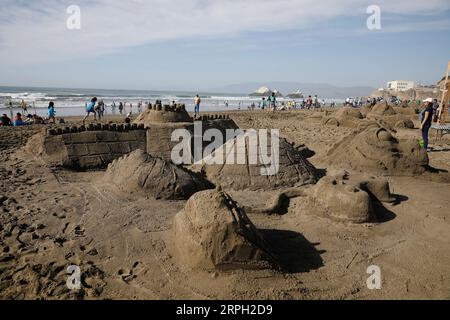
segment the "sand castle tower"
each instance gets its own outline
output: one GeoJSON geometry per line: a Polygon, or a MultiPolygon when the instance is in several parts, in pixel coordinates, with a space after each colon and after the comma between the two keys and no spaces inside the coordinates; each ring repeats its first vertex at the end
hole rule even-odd
{"type": "MultiPolygon", "coordinates": [[[[159,157],[165,160],[171,160],[171,155],[173,148],[180,142],[176,141],[172,141],[172,135],[175,130],[183,129],[188,130],[193,139],[195,134],[194,126],[201,124],[202,133],[209,129],[218,129],[226,135],[226,129],[238,129],[237,125],[226,115],[217,114],[213,115],[203,115],[199,118],[195,120],[188,113],[184,104],[180,104],[173,106],[157,104],[150,105],[149,109],[142,113],[134,122],[137,125],[144,126],[147,131],[147,147],[145,151],[155,157],[159,157]]],[[[206,147],[207,143],[203,146],[206,147]]]]}

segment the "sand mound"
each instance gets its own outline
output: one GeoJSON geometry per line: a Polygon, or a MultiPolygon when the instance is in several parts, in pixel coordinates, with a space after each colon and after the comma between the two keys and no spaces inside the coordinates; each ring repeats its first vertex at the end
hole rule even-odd
{"type": "Polygon", "coordinates": [[[144,193],[158,199],[187,199],[193,194],[199,191],[212,188],[214,186],[197,174],[191,172],[183,168],[179,167],[168,161],[153,157],[140,150],[138,150],[128,155],[115,161],[109,165],[104,177],[104,181],[113,183],[125,192],[133,192],[144,193]]]}
{"type": "Polygon", "coordinates": [[[277,261],[269,245],[247,216],[225,192],[211,190],[197,193],[188,201],[184,209],[176,215],[173,225],[173,238],[176,256],[180,263],[189,268],[211,269],[215,268],[222,269],[241,267],[268,267],[267,261],[275,262],[277,261]]]}
{"type": "Polygon", "coordinates": [[[424,173],[429,162],[427,152],[419,146],[418,141],[414,140],[408,140],[400,141],[387,129],[373,123],[372,124],[355,131],[336,144],[328,153],[325,162],[336,167],[364,172],[377,173],[391,175],[414,175],[424,173]]]}
{"type": "Polygon", "coordinates": [[[346,107],[344,107],[340,109],[335,113],[335,117],[339,119],[350,118],[358,119],[362,119],[363,117],[361,113],[358,109],[354,108],[346,107]]]}
{"type": "Polygon", "coordinates": [[[139,124],[144,124],[146,128],[154,124],[175,123],[188,123],[193,121],[187,112],[184,106],[171,107],[167,106],[162,107],[158,105],[146,110],[137,117],[134,123],[139,124]]]}
{"type": "Polygon", "coordinates": [[[346,172],[334,175],[325,177],[310,191],[310,195],[305,199],[304,204],[306,211],[314,213],[341,222],[360,223],[377,222],[376,206],[376,202],[391,202],[395,201],[390,192],[390,188],[387,180],[375,178],[367,178],[359,176],[350,178],[346,172]]]}
{"type": "Polygon", "coordinates": [[[386,124],[392,129],[414,129],[414,124],[411,118],[415,117],[415,111],[413,108],[393,107],[384,102],[385,103],[380,103],[374,106],[370,112],[365,117],[369,120],[382,121],[386,124]]]}
{"type": "MultiPolygon", "coordinates": [[[[289,143],[284,139],[279,139],[279,162],[278,171],[274,170],[273,174],[263,174],[263,171],[274,167],[262,164],[261,159],[261,152],[255,151],[255,149],[260,149],[261,146],[258,139],[258,148],[251,147],[248,136],[240,136],[229,141],[212,154],[193,166],[194,171],[202,171],[210,181],[227,189],[238,190],[248,189],[250,190],[273,189],[313,184],[317,182],[320,174],[316,168],[306,159],[304,146],[295,147],[289,143]],[[231,158],[236,159],[240,156],[244,155],[246,164],[214,164],[211,159],[216,155],[221,155],[221,159],[228,159],[231,155],[231,158]],[[253,157],[258,159],[258,164],[253,164],[249,159],[253,157]],[[243,145],[245,148],[238,147],[243,145]]],[[[271,151],[271,143],[269,139],[267,149],[271,151]]],[[[242,163],[234,161],[233,163],[242,163]]],[[[275,164],[274,160],[271,165],[275,164]]]]}
{"type": "Polygon", "coordinates": [[[367,115],[378,116],[389,116],[394,115],[397,113],[396,112],[392,106],[388,105],[388,103],[386,102],[381,102],[383,103],[379,103],[372,107],[372,108],[369,114],[367,115]]]}
{"type": "Polygon", "coordinates": [[[353,127],[356,125],[357,121],[363,119],[364,117],[361,112],[357,109],[348,107],[344,107],[335,112],[335,114],[331,116],[327,116],[323,118],[322,123],[323,125],[334,126],[342,126],[353,127]]]}

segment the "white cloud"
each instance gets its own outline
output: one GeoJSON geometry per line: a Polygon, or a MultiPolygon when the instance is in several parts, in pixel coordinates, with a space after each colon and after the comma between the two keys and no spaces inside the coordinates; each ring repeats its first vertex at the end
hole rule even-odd
{"type": "MultiPolygon", "coordinates": [[[[266,32],[313,28],[333,18],[344,18],[349,16],[366,15],[365,10],[372,0],[191,0],[76,0],[69,1],[47,0],[24,1],[17,0],[0,0],[0,64],[28,64],[101,55],[125,48],[160,41],[176,39],[190,39],[194,42],[197,37],[211,37],[232,36],[244,32],[266,32]],[[82,12],[82,30],[70,31],[66,28],[67,7],[73,4],[79,5],[82,12]]],[[[419,14],[432,16],[450,8],[450,2],[446,0],[411,0],[407,1],[395,0],[379,0],[377,4],[381,7],[383,13],[392,13],[406,16],[419,14]]]]}

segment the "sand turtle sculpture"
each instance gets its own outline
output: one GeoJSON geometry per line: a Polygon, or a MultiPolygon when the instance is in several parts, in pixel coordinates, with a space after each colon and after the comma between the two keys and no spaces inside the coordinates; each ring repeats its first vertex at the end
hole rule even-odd
{"type": "Polygon", "coordinates": [[[198,174],[189,171],[168,161],[159,158],[153,157],[141,150],[137,150],[119,159],[114,161],[109,165],[104,177],[105,182],[114,184],[120,189],[126,192],[134,192],[152,196],[157,199],[178,200],[188,199],[190,196],[199,191],[214,188],[212,184],[198,174]]]}
{"type": "Polygon", "coordinates": [[[343,107],[335,112],[333,115],[325,116],[322,121],[322,125],[333,126],[338,126],[355,127],[359,120],[363,119],[364,117],[358,109],[354,108],[347,107],[343,107]]]}
{"type": "Polygon", "coordinates": [[[414,110],[410,108],[405,109],[405,108],[394,107],[385,102],[382,103],[376,104],[366,116],[367,120],[375,120],[377,121],[382,120],[386,123],[391,127],[397,129],[414,129],[414,123],[412,120],[415,116],[414,110]]]}
{"type": "Polygon", "coordinates": [[[398,140],[394,135],[394,133],[377,123],[373,122],[356,130],[334,145],[325,157],[324,162],[335,167],[369,173],[375,173],[387,175],[418,175],[427,171],[429,161],[427,153],[419,144],[417,140],[398,140]]]}
{"type": "Polygon", "coordinates": [[[334,220],[340,222],[357,223],[355,224],[375,222],[379,221],[376,210],[376,203],[383,202],[391,203],[397,200],[391,195],[388,181],[384,179],[368,178],[356,176],[351,178],[347,173],[343,173],[325,177],[316,185],[310,190],[303,203],[303,211],[334,220]]]}
{"type": "Polygon", "coordinates": [[[271,151],[273,146],[270,138],[263,142],[260,137],[254,140],[247,133],[230,140],[203,159],[192,166],[192,170],[204,173],[208,180],[229,190],[262,190],[282,188],[315,184],[322,174],[307,160],[306,156],[308,153],[304,146],[295,146],[283,138],[279,138],[279,158],[271,151]],[[271,162],[261,161],[265,157],[271,162]],[[217,159],[223,160],[216,164],[217,159]],[[262,156],[270,153],[272,153],[268,156],[262,156]],[[244,161],[239,162],[239,158],[244,161]],[[233,159],[230,164],[229,159],[233,159]]]}
{"type": "Polygon", "coordinates": [[[289,215],[294,218],[297,213],[310,214],[327,218],[339,222],[354,223],[358,224],[363,223],[376,222],[380,220],[377,210],[381,203],[392,203],[398,200],[391,194],[389,184],[386,179],[354,174],[349,175],[348,172],[342,171],[322,178],[316,185],[308,188],[291,188],[283,191],[275,196],[271,204],[265,208],[244,207],[247,212],[273,214],[282,214],[287,213],[286,209],[289,205],[290,200],[298,197],[302,198],[300,209],[289,215]]]}
{"type": "Polygon", "coordinates": [[[199,269],[208,270],[212,269],[249,268],[264,268],[278,265],[278,258],[259,230],[255,227],[246,214],[226,192],[219,190],[210,190],[197,193],[189,199],[184,209],[178,213],[174,219],[173,228],[174,255],[181,265],[191,269],[199,269]]]}
{"type": "Polygon", "coordinates": [[[373,106],[368,114],[368,117],[373,116],[390,116],[395,115],[397,114],[394,108],[391,106],[386,102],[380,102],[373,106]]]}

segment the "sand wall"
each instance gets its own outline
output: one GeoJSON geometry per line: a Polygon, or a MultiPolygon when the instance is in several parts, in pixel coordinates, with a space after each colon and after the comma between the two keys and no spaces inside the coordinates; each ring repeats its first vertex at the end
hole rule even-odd
{"type": "Polygon", "coordinates": [[[51,164],[68,168],[77,169],[90,169],[106,167],[111,161],[138,149],[145,151],[146,147],[146,131],[137,126],[125,125],[112,125],[107,127],[105,126],[77,127],[61,129],[56,130],[52,129],[48,130],[43,143],[43,155],[51,164]]]}

